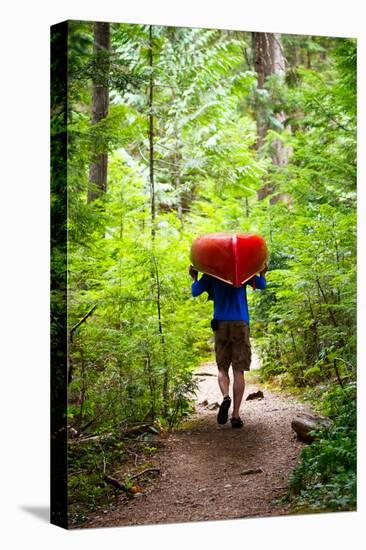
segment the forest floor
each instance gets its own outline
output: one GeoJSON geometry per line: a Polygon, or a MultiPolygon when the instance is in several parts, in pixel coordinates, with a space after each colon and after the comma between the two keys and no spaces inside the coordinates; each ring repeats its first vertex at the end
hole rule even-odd
{"type": "Polygon", "coordinates": [[[254,353],[251,372],[246,374],[246,389],[240,412],[245,427],[233,430],[229,421],[225,426],[217,425],[215,403],[221,403],[221,396],[217,382],[217,368],[214,362],[203,363],[196,373],[205,373],[198,377],[198,389],[195,402],[195,413],[184,422],[181,428],[173,432],[161,434],[159,449],[152,459],[153,465],[161,470],[159,476],[140,493],[128,501],[124,500],[111,510],[92,513],[81,527],[100,527],[130,525],[138,525],[285,515],[290,513],[290,504],[275,502],[286,493],[290,473],[298,462],[302,444],[292,430],[291,421],[295,413],[310,410],[292,397],[271,392],[260,386],[255,369],[258,365],[258,358],[254,353]],[[246,401],[246,396],[259,390],[263,390],[264,398],[246,401]]]}

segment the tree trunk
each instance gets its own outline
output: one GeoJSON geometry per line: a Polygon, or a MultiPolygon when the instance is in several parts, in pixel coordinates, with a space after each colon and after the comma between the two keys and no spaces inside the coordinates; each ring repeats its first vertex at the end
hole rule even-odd
{"type": "Polygon", "coordinates": [[[158,328],[160,336],[163,355],[164,370],[163,387],[162,391],[163,397],[163,414],[167,418],[168,408],[169,376],[166,355],[165,337],[162,326],[161,304],[160,291],[160,282],[157,261],[154,254],[155,239],[156,233],[155,221],[156,217],[155,190],[154,167],[154,82],[153,69],[154,65],[153,48],[154,44],[153,39],[152,24],[149,27],[149,50],[148,59],[150,71],[148,98],[148,105],[149,121],[148,128],[149,150],[149,169],[150,191],[151,225],[152,258],[153,262],[152,276],[155,280],[156,292],[156,298],[158,322],[158,328]]]}
{"type": "MultiPolygon", "coordinates": [[[[93,48],[95,59],[95,77],[93,81],[92,116],[92,125],[96,124],[108,115],[109,99],[108,78],[109,66],[110,32],[110,24],[102,22],[94,22],[94,44],[93,48]]],[[[88,203],[89,203],[100,197],[106,191],[107,185],[107,175],[108,155],[106,143],[98,135],[94,140],[92,148],[92,158],[89,177],[90,184],[88,192],[88,203]]]]}
{"type": "Polygon", "coordinates": [[[165,338],[162,325],[161,304],[161,292],[159,272],[157,261],[153,254],[154,269],[155,273],[156,294],[157,294],[156,302],[157,306],[158,322],[158,329],[159,331],[162,349],[164,370],[162,394],[163,398],[163,411],[165,418],[167,418],[168,412],[169,390],[169,368],[167,358],[165,338]]]}
{"type": "Polygon", "coordinates": [[[149,89],[148,102],[149,124],[149,129],[148,133],[149,141],[149,173],[150,187],[151,209],[151,233],[152,239],[154,242],[155,234],[155,219],[156,215],[155,204],[155,193],[154,170],[154,124],[153,101],[154,84],[153,77],[153,42],[152,27],[150,24],[149,31],[149,66],[150,70],[149,89]]]}
{"type": "MultiPolygon", "coordinates": [[[[258,91],[266,90],[266,79],[272,75],[276,75],[283,80],[285,73],[285,60],[281,43],[281,35],[277,33],[268,33],[254,32],[252,35],[252,45],[254,66],[257,74],[258,91]]],[[[257,129],[257,133],[258,137],[256,146],[258,150],[263,146],[269,126],[268,118],[265,106],[258,102],[256,107],[257,129]]],[[[274,165],[281,166],[286,165],[288,161],[289,151],[287,147],[284,147],[280,140],[276,138],[272,145],[272,160],[274,165]]],[[[274,191],[272,183],[267,183],[258,192],[258,199],[263,199],[274,191]]],[[[282,110],[274,115],[278,122],[283,126],[286,119],[286,115],[282,110]]]]}
{"type": "Polygon", "coordinates": [[[310,34],[308,37],[309,41],[307,45],[307,68],[310,69],[312,68],[312,53],[310,47],[310,43],[312,39],[312,37],[310,34]]]}
{"type": "MultiPolygon", "coordinates": [[[[266,46],[268,33],[254,32],[252,34],[252,44],[254,68],[257,74],[257,85],[259,90],[264,90],[266,77],[271,74],[271,61],[269,48],[266,46]]],[[[256,110],[257,134],[258,137],[256,146],[258,150],[263,145],[268,127],[263,110],[258,104],[256,110]]]]}
{"type": "Polygon", "coordinates": [[[180,160],[181,161],[179,146],[178,136],[176,134],[176,148],[174,156],[174,176],[173,176],[175,184],[175,188],[178,194],[177,203],[177,215],[179,220],[181,224],[181,229],[183,226],[183,194],[181,190],[180,160]]]}

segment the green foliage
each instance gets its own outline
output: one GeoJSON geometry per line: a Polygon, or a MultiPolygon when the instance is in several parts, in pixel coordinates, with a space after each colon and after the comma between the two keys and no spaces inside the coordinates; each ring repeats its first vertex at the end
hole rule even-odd
{"type": "Polygon", "coordinates": [[[290,144],[293,150],[287,165],[271,173],[277,191],[288,194],[291,198],[287,203],[268,204],[266,210],[256,204],[256,212],[261,224],[261,231],[268,236],[271,253],[271,269],[268,275],[268,291],[257,295],[253,305],[257,318],[256,322],[260,335],[264,379],[281,374],[282,382],[291,385],[312,385],[324,380],[355,377],[356,289],[356,265],[355,261],[356,243],[355,160],[356,151],[355,126],[351,102],[343,102],[345,81],[351,86],[350,94],[354,97],[354,80],[350,77],[355,48],[354,41],[340,41],[322,72],[297,66],[301,79],[300,84],[289,91],[287,113],[297,105],[301,105],[301,112],[294,110],[292,116],[297,118],[298,129],[291,137],[290,144]],[[340,51],[349,55],[351,61],[339,63],[340,51]]]}
{"type": "MultiPolygon", "coordinates": [[[[192,370],[213,351],[209,323],[212,307],[206,296],[191,298],[188,272],[190,244],[197,235],[213,231],[259,232],[266,238],[271,253],[267,291],[250,293],[251,333],[260,348],[263,378],[306,389],[337,384],[341,397],[355,378],[356,318],[356,209],[355,40],[284,36],[285,56],[290,60],[286,78],[268,77],[265,90],[257,90],[255,74],[244,55],[248,34],[216,30],[152,27],[152,69],[148,25],[111,24],[112,49],[105,60],[109,70],[97,75],[91,23],[72,22],[69,49],[68,145],[68,325],[71,332],[68,424],[82,434],[111,432],[117,435],[129,422],[157,420],[164,427],[175,428],[190,412],[194,386],[192,370]],[[91,154],[108,149],[108,180],[106,193],[97,201],[87,204],[91,154]],[[110,92],[109,114],[97,124],[91,124],[92,81],[102,77],[110,92]],[[152,220],[149,127],[149,116],[153,114],[155,216],[152,220]],[[280,142],[290,150],[289,162],[282,166],[272,164],[273,148],[280,142]],[[256,151],[258,115],[265,117],[268,129],[263,147],[256,151]],[[268,184],[274,193],[259,201],[256,193],[268,184]],[[149,105],[150,76],[153,83],[153,109],[149,105]],[[287,118],[280,123],[277,114],[284,112],[287,118]],[[278,201],[278,193],[287,199],[278,201]]],[[[354,505],[352,488],[354,441],[344,403],[337,404],[336,425],[304,453],[302,469],[297,474],[302,499],[314,499],[331,510],[354,505]],[[328,489],[314,488],[321,478],[328,489]],[[334,500],[328,496],[334,483],[334,500]]],[[[75,518],[104,500],[111,493],[99,482],[103,453],[94,448],[78,458],[71,449],[70,461],[75,467],[70,483],[75,518]]],[[[110,465],[124,459],[123,449],[111,444],[110,465]]],[[[325,404],[330,407],[336,397],[330,396],[325,404]]]]}
{"type": "Polygon", "coordinates": [[[300,465],[293,471],[290,482],[290,497],[296,510],[301,511],[340,511],[356,509],[356,397],[354,384],[350,384],[344,388],[331,389],[324,398],[323,408],[333,419],[332,426],[315,432],[316,438],[313,443],[302,450],[300,465]]]}

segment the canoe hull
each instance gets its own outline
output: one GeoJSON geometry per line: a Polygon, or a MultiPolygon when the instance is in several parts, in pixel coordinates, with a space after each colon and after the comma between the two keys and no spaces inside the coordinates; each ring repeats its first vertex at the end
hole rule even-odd
{"type": "Polygon", "coordinates": [[[243,234],[214,233],[201,236],[195,239],[192,244],[190,258],[195,269],[224,281],[236,287],[239,287],[256,274],[260,272],[268,261],[268,250],[265,240],[261,236],[254,234],[243,234]]]}

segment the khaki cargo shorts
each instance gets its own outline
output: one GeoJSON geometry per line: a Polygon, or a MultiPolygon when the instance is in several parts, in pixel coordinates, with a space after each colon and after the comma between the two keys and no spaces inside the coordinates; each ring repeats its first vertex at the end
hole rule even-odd
{"type": "Polygon", "coordinates": [[[231,363],[234,371],[249,371],[251,362],[251,348],[249,336],[249,325],[244,321],[218,321],[218,329],[214,331],[216,360],[218,369],[228,371],[231,363]]]}

